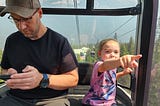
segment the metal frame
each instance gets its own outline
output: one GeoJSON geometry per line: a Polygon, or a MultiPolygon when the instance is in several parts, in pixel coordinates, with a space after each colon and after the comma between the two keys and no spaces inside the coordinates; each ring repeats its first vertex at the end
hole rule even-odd
{"type": "Polygon", "coordinates": [[[106,15],[113,16],[128,15],[135,15],[140,14],[140,5],[135,6],[137,7],[133,7],[121,9],[94,9],[90,8],[84,9],[66,9],[58,8],[60,9],[56,8],[43,8],[43,12],[46,14],[58,14],[63,15],[61,14],[66,15],[106,15]]]}
{"type": "MultiPolygon", "coordinates": [[[[86,9],[81,9],[75,8],[77,9],[71,8],[42,8],[45,15],[46,14],[55,14],[59,15],[57,14],[62,15],[99,15],[114,16],[129,15],[137,15],[141,13],[141,4],[137,4],[137,6],[135,7],[124,8],[116,9],[94,9],[94,0],[87,0],[86,7],[86,9]]],[[[4,7],[6,6],[0,6],[0,12],[4,7]]]]}
{"type": "Polygon", "coordinates": [[[139,23],[138,24],[137,30],[138,30],[137,34],[139,38],[137,38],[137,42],[139,46],[138,48],[137,46],[137,52],[142,54],[143,56],[139,62],[138,74],[137,79],[136,91],[134,97],[135,101],[134,106],[147,106],[148,100],[149,88],[151,73],[152,59],[154,44],[156,28],[157,15],[158,11],[158,0],[141,0],[142,4],[143,10],[141,15],[139,15],[138,20],[139,23]]]}

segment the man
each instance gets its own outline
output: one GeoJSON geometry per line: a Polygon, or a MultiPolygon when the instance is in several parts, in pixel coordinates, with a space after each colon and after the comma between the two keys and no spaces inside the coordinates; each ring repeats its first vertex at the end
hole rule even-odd
{"type": "Polygon", "coordinates": [[[12,34],[8,37],[6,41],[1,63],[2,70],[3,74],[11,74],[11,79],[7,80],[6,83],[10,90],[6,92],[7,96],[1,99],[0,100],[0,106],[33,106],[37,105],[54,106],[69,106],[70,104],[68,100],[65,95],[67,94],[68,88],[76,86],[78,82],[78,77],[77,68],[78,64],[76,58],[70,45],[66,38],[58,33],[43,25],[40,19],[41,19],[43,13],[40,4],[39,0],[6,0],[6,8],[1,11],[0,15],[3,16],[7,13],[10,13],[9,19],[13,19],[16,26],[19,31],[12,34]]]}

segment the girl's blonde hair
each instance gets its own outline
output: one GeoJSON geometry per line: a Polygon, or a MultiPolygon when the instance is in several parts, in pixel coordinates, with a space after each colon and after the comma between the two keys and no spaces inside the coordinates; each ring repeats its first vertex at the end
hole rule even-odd
{"type": "Polygon", "coordinates": [[[121,45],[119,43],[116,39],[110,38],[102,40],[101,40],[99,44],[98,51],[101,51],[104,44],[110,41],[114,41],[118,43],[119,47],[121,45]]]}

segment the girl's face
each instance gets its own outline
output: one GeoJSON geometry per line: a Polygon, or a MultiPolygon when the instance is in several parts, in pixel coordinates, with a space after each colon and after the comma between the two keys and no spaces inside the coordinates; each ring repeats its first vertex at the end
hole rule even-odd
{"type": "Polygon", "coordinates": [[[112,41],[109,41],[103,45],[102,50],[98,52],[98,54],[104,62],[106,60],[109,59],[115,59],[120,57],[120,48],[118,43],[114,41],[110,40],[112,41]]]}

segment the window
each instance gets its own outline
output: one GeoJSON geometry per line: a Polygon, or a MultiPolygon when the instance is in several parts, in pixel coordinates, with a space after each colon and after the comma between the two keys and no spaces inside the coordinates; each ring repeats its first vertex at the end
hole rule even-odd
{"type": "Polygon", "coordinates": [[[74,8],[74,9],[78,8],[81,9],[79,8],[83,9],[81,8],[86,8],[86,0],[40,0],[41,4],[43,8],[74,8]]]}
{"type": "Polygon", "coordinates": [[[94,4],[94,8],[97,9],[111,9],[122,8],[133,7],[137,5],[137,0],[95,0],[94,4]]]}
{"type": "Polygon", "coordinates": [[[157,18],[157,23],[156,32],[155,39],[154,50],[152,60],[153,60],[152,62],[151,77],[150,82],[149,97],[148,105],[151,106],[159,105],[160,103],[159,98],[160,100],[160,84],[159,80],[160,76],[160,4],[159,6],[159,10],[158,12],[159,14],[157,18]]]}

